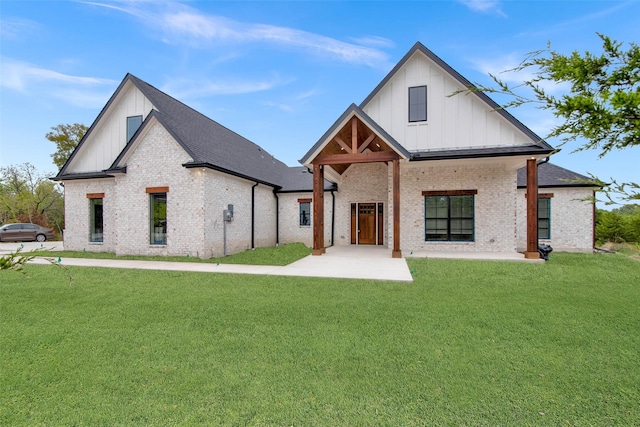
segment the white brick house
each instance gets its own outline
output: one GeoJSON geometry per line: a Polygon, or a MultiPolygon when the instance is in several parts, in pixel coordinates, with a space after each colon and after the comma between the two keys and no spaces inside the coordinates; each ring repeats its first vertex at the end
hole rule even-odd
{"type": "MultiPolygon", "coordinates": [[[[288,167],[255,144],[128,73],[55,179],[64,183],[66,206],[65,248],[70,250],[109,251],[118,254],[220,256],[251,248],[300,241],[312,247],[318,256],[330,245],[380,245],[392,248],[394,257],[413,250],[525,252],[528,257],[537,256],[537,235],[543,222],[542,233],[548,233],[549,222],[537,220],[537,163],[546,161],[553,149],[503,109],[495,111],[497,105],[482,93],[450,97],[451,92],[468,87],[470,83],[418,42],[359,106],[352,104],[300,160],[304,167],[288,167]],[[527,165],[524,190],[517,171],[527,165]],[[530,189],[533,196],[524,200],[530,189]]],[[[553,204],[543,203],[546,215],[551,215],[551,233],[545,241],[566,250],[590,250],[592,246],[593,213],[589,206],[574,199],[592,190],[563,182],[554,175],[553,204]],[[573,219],[579,211],[580,221],[573,219]]],[[[540,166],[540,183],[546,182],[544,172],[557,170],[540,166]]]]}

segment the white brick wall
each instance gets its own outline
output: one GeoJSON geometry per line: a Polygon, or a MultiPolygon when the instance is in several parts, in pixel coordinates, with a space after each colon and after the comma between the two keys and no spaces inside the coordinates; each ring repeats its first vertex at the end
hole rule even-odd
{"type": "Polygon", "coordinates": [[[184,168],[182,164],[190,160],[189,156],[160,124],[155,123],[134,150],[127,161],[127,173],[116,178],[118,215],[117,220],[118,235],[116,255],[179,255],[202,256],[204,245],[203,177],[195,171],[184,168]],[[149,241],[150,197],[145,190],[149,187],[169,187],[167,194],[167,245],[152,245],[149,241]]]}
{"type": "MultiPolygon", "coordinates": [[[[297,242],[301,242],[309,247],[313,247],[313,201],[311,204],[311,222],[310,226],[299,226],[299,206],[298,199],[313,199],[313,192],[301,192],[299,193],[282,193],[278,195],[279,201],[279,227],[280,243],[284,244],[297,242]]],[[[324,238],[326,247],[332,245],[331,238],[332,206],[332,197],[330,192],[325,192],[324,197],[324,225],[324,238]]]]}
{"type": "Polygon", "coordinates": [[[66,250],[98,252],[114,252],[117,242],[117,198],[115,180],[111,178],[96,180],[74,180],[65,182],[64,188],[65,200],[65,216],[64,245],[66,250]],[[90,202],[87,197],[87,193],[104,193],[103,204],[103,243],[89,243],[90,223],[90,202]]]}
{"type": "MultiPolygon", "coordinates": [[[[256,183],[213,170],[202,171],[206,176],[205,194],[206,212],[206,243],[205,257],[222,256],[224,252],[224,230],[223,211],[227,209],[229,204],[233,204],[234,212],[233,221],[226,223],[226,255],[250,249],[252,242],[251,237],[252,188],[256,183]]],[[[255,216],[254,241],[255,247],[275,246],[275,198],[271,187],[260,184],[255,187],[255,216]]]]}
{"type": "MultiPolygon", "coordinates": [[[[400,194],[401,218],[400,228],[401,234],[401,248],[404,253],[417,250],[440,251],[489,251],[510,252],[516,250],[515,228],[516,220],[515,210],[516,184],[516,171],[506,169],[506,165],[498,161],[463,161],[459,162],[401,162],[400,194]],[[475,242],[425,242],[424,199],[421,191],[440,191],[443,190],[477,190],[474,200],[475,242]]],[[[392,224],[392,211],[389,211],[389,224],[392,224]]],[[[392,241],[392,226],[390,226],[389,240],[392,241]]],[[[393,179],[389,173],[389,187],[393,179]]]]}
{"type": "MultiPolygon", "coordinates": [[[[224,223],[222,219],[223,211],[229,203],[234,205],[234,221],[227,224],[227,255],[251,248],[251,197],[253,182],[215,171],[201,168],[187,169],[181,165],[191,160],[188,155],[161,125],[155,123],[136,147],[127,161],[127,173],[110,179],[65,181],[65,207],[66,215],[65,248],[72,250],[109,251],[121,255],[170,255],[202,257],[222,256],[224,250],[223,241],[224,223]],[[150,196],[145,190],[149,187],[168,187],[167,198],[167,245],[149,244],[150,196]],[[89,203],[86,193],[104,193],[104,242],[100,244],[89,243],[89,203]]],[[[258,185],[255,189],[255,247],[275,245],[275,197],[270,186],[258,185]]]]}
{"type": "MultiPolygon", "coordinates": [[[[593,206],[591,202],[580,201],[593,195],[593,188],[574,188],[568,187],[558,188],[540,188],[538,193],[553,193],[551,200],[551,221],[550,239],[540,239],[540,243],[550,244],[555,252],[591,252],[593,248],[593,206]]],[[[517,245],[519,251],[524,251],[526,247],[526,189],[518,189],[517,200],[518,215],[517,220],[517,245]]]]}

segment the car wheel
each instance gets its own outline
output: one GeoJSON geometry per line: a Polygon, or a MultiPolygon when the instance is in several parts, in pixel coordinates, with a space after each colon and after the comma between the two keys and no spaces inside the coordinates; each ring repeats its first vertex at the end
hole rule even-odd
{"type": "Polygon", "coordinates": [[[44,242],[46,240],[46,236],[42,234],[38,234],[36,237],[36,240],[39,242],[44,242]]]}

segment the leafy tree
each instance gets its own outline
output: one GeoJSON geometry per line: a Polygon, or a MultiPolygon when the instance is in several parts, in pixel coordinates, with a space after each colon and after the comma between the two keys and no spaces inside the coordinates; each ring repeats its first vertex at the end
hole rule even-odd
{"type": "Polygon", "coordinates": [[[60,232],[64,223],[64,199],[60,186],[47,179],[45,175],[37,171],[35,167],[29,163],[20,164],[0,168],[0,222],[27,222],[47,226],[53,226],[60,232]]]}
{"type": "Polygon", "coordinates": [[[610,242],[619,243],[623,242],[634,243],[640,243],[640,206],[629,204],[609,211],[603,210],[598,210],[596,214],[596,239],[599,243],[610,242]]]}
{"type": "Polygon", "coordinates": [[[68,124],[61,124],[55,127],[51,127],[52,131],[46,134],[47,139],[56,144],[57,150],[51,156],[55,165],[60,169],[61,169],[75,148],[79,143],[88,129],[88,127],[82,124],[76,123],[72,125],[68,124]]]}
{"type": "Polygon", "coordinates": [[[625,234],[624,220],[622,216],[614,212],[602,210],[598,210],[596,224],[596,240],[600,243],[608,242],[619,243],[626,241],[624,234],[625,234]]]}
{"type": "MultiPolygon", "coordinates": [[[[498,88],[480,86],[468,90],[505,94],[511,99],[504,107],[512,107],[533,103],[541,109],[550,111],[563,122],[553,128],[548,137],[561,137],[561,145],[578,140],[580,144],[573,151],[598,150],[601,157],[612,151],[640,145],[640,47],[632,42],[624,49],[623,44],[599,33],[603,50],[601,54],[573,52],[568,56],[551,49],[550,43],[546,49],[530,52],[520,65],[508,72],[530,71],[534,77],[513,87],[496,76],[491,75],[498,88]],[[569,88],[562,95],[556,96],[547,88],[550,84],[555,88],[569,88]]],[[[620,196],[623,201],[640,200],[640,185],[636,183],[619,183],[614,180],[604,191],[611,203],[615,203],[612,196],[620,196]]]]}

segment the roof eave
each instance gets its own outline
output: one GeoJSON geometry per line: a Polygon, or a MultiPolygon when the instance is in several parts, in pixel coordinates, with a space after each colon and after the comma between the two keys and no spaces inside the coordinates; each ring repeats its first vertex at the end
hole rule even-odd
{"type": "Polygon", "coordinates": [[[278,189],[282,188],[280,185],[262,180],[257,178],[253,177],[231,170],[222,167],[206,162],[189,162],[181,164],[184,167],[190,169],[199,168],[203,168],[215,170],[221,172],[244,179],[268,186],[278,189]]]}
{"type": "Polygon", "coordinates": [[[72,180],[93,179],[114,178],[114,175],[105,171],[100,172],[76,173],[61,175],[60,174],[55,177],[49,179],[55,181],[68,181],[72,180]]]}
{"type": "Polygon", "coordinates": [[[354,115],[358,117],[370,128],[375,132],[398,154],[403,158],[410,158],[411,153],[400,144],[358,106],[352,103],[314,145],[299,161],[302,165],[309,167],[312,160],[324,146],[329,142],[329,138],[341,128],[343,124],[350,116],[354,115]]]}
{"type": "Polygon", "coordinates": [[[545,150],[536,148],[537,149],[513,151],[479,151],[475,152],[471,151],[456,153],[455,150],[444,152],[435,151],[426,153],[412,153],[410,160],[413,161],[424,161],[445,160],[468,159],[480,158],[501,157],[524,156],[547,156],[554,150],[552,149],[545,150]],[[420,156],[422,154],[425,156],[420,156]]]}

